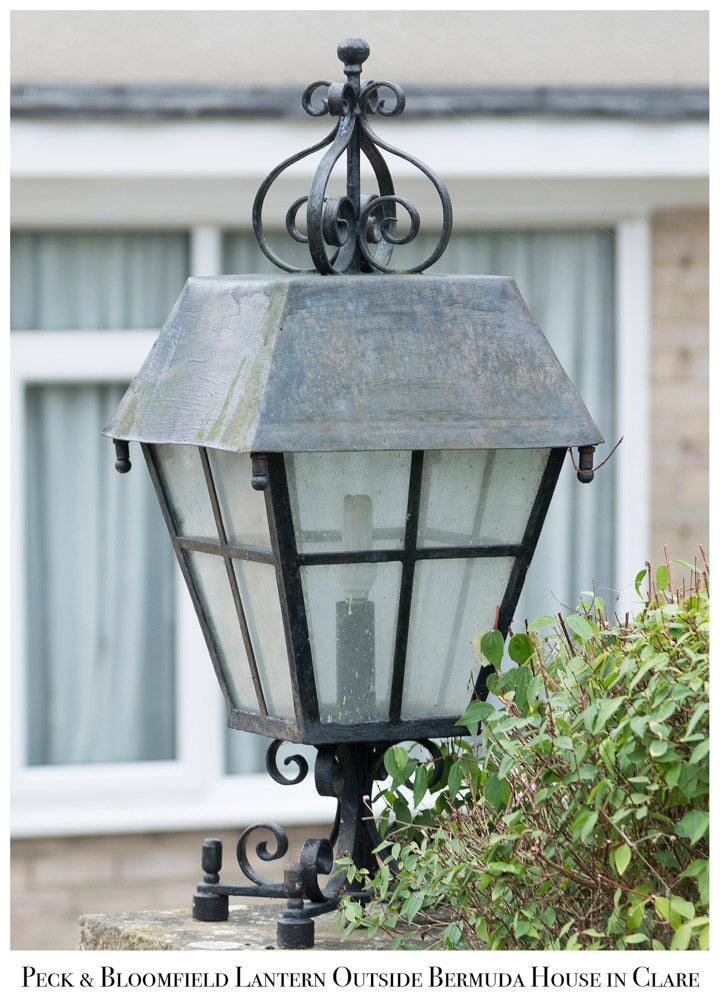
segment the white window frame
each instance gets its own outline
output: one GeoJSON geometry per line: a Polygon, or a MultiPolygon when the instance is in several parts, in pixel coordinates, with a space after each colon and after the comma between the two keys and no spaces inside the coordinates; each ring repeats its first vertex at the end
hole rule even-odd
{"type": "MultiPolygon", "coordinates": [[[[626,438],[617,455],[618,469],[616,562],[619,580],[630,583],[648,555],[650,478],[649,371],[651,304],[651,215],[660,208],[707,204],[707,129],[702,123],[550,122],[517,119],[410,123],[390,140],[431,163],[450,185],[457,225],[473,228],[501,226],[613,227],[616,237],[617,425],[626,438]],[[528,170],[527,149],[534,149],[532,172],[528,170]]],[[[209,658],[178,571],[178,648],[177,761],[116,765],[30,767],[24,764],[25,672],[24,504],[24,393],[27,385],[43,382],[122,380],[134,376],[157,331],[14,332],[11,337],[12,571],[12,831],[17,837],[239,826],[264,820],[283,823],[329,821],[333,803],[317,796],[312,781],[280,789],[267,775],[231,776],[224,774],[224,720],[209,658]]],[[[165,123],[20,121],[12,123],[12,222],[19,229],[176,229],[190,232],[191,274],[220,273],[222,231],[248,227],[251,200],[264,174],[288,154],[314,141],[318,132],[292,123],[165,123]]],[[[412,190],[407,192],[423,211],[423,192],[412,190]]]]}

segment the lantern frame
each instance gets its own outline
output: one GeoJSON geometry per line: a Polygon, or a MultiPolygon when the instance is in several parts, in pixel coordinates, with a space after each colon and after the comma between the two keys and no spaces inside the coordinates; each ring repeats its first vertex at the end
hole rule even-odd
{"type": "MultiPolygon", "coordinates": [[[[129,441],[139,442],[228,707],[228,725],[271,737],[266,769],[279,784],[296,784],[308,775],[307,761],[296,753],[285,760],[298,770],[291,778],[277,768],[277,753],[285,740],[316,746],[315,782],[319,794],[337,798],[336,817],[328,837],[306,840],[298,863],[286,866],[283,882],[271,882],[256,873],[247,856],[249,834],[268,829],[276,846],[263,842],[255,850],[261,861],[279,860],[288,851],[287,835],[274,824],[255,824],[241,835],[236,854],[247,883],[221,882],[222,844],[217,838],[205,840],[202,855],[203,878],[193,898],[193,916],[200,920],[227,920],[229,896],[283,898],[287,904],[277,924],[280,947],[312,947],[315,915],[334,909],[342,892],[364,901],[369,893],[351,888],[335,859],[347,854],[359,868],[376,869],[380,836],[371,811],[372,785],[385,777],[384,754],[395,744],[412,739],[435,759],[431,785],[439,780],[443,756],[432,738],[468,733],[456,723],[461,713],[402,717],[416,567],[435,560],[514,560],[492,625],[507,634],[567,450],[580,448],[580,481],[592,480],[592,453],[602,437],[510,277],[418,276],[440,257],[451,235],[452,211],[446,186],[426,165],[384,142],[369,125],[369,115],[391,117],[404,109],[404,95],[396,84],[359,79],[370,49],[362,39],[348,38],[337,46],[347,83],[313,82],[303,94],[303,107],[311,116],[334,115],[339,121],[324,140],[278,165],[260,186],[253,208],[253,227],[262,252],[283,270],[299,273],[280,279],[243,276],[189,279],[154,346],[103,433],[115,440],[118,472],[130,471],[129,441]],[[351,722],[321,719],[302,572],[312,566],[391,564],[401,565],[388,717],[351,722]],[[402,547],[378,549],[360,545],[322,552],[299,550],[286,468],[287,456],[307,453],[405,452],[411,454],[402,547]],[[440,451],[498,451],[539,448],[548,454],[518,542],[431,546],[418,543],[425,455],[440,451]],[[287,653],[295,721],[270,714],[233,562],[261,562],[274,568],[287,653]],[[211,610],[188,562],[191,551],[222,558],[259,708],[256,713],[235,705],[210,619],[211,610]],[[264,493],[270,550],[229,542],[211,460],[212,450],[252,456],[252,487],[264,493]],[[397,193],[380,149],[401,157],[424,173],[439,198],[443,218],[438,242],[428,258],[401,274],[388,266],[394,245],[410,242],[420,229],[418,211],[397,193]],[[291,238],[307,245],[318,274],[311,275],[283,261],[270,246],[262,224],[264,202],[275,180],[298,160],[326,148],[307,195],[291,204],[285,224],[291,238]],[[155,451],[166,444],[197,448],[217,540],[181,533],[155,451]],[[327,195],[329,176],[342,157],[347,159],[346,196],[327,195]],[[380,194],[360,194],[360,153],[371,166],[380,194]],[[410,217],[409,233],[398,236],[398,207],[410,217]],[[307,235],[302,234],[295,219],[306,203],[307,235]]],[[[469,699],[486,697],[488,665],[479,669],[469,699]]]]}
{"type": "MultiPolygon", "coordinates": [[[[218,533],[218,542],[183,536],[177,531],[151,445],[143,444],[143,451],[185,583],[188,587],[228,710],[228,726],[289,742],[314,745],[355,742],[388,742],[466,734],[467,730],[457,725],[458,714],[405,718],[401,709],[415,565],[422,560],[510,557],[515,561],[493,625],[506,636],[565,457],[566,448],[551,448],[520,544],[418,547],[417,539],[424,451],[412,451],[404,543],[403,548],[299,553],[296,542],[284,458],[281,454],[253,455],[255,468],[263,470],[256,478],[264,491],[272,552],[229,543],[206,448],[198,448],[218,533]],[[402,567],[388,720],[349,722],[321,721],[317,693],[317,675],[311,654],[300,569],[305,566],[345,564],[379,564],[398,561],[402,567]],[[272,565],[276,572],[295,710],[295,723],[269,714],[237,583],[233,593],[260,711],[250,712],[234,707],[203,601],[183,554],[187,551],[198,551],[222,557],[233,581],[232,560],[243,559],[272,565]]],[[[468,700],[487,697],[486,680],[490,666],[480,670],[468,700]]]]}

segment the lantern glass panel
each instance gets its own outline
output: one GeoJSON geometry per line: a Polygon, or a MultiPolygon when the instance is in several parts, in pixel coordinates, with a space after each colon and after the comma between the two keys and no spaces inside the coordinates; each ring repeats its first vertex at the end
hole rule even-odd
{"type": "Polygon", "coordinates": [[[290,719],[295,717],[286,644],[275,569],[273,565],[258,562],[234,560],[233,563],[256,662],[270,716],[290,719]]]}
{"type": "Polygon", "coordinates": [[[321,721],[339,723],[387,720],[388,715],[401,577],[401,562],[388,562],[379,564],[343,564],[302,567],[301,574],[320,712],[321,721]]]}
{"type": "Polygon", "coordinates": [[[186,445],[165,444],[152,446],[152,451],[163,486],[166,500],[171,513],[177,534],[186,537],[217,540],[218,535],[205,476],[198,447],[186,445]]]}
{"type": "Polygon", "coordinates": [[[289,491],[298,551],[304,553],[401,548],[404,544],[411,452],[297,453],[286,458],[289,491]]]}
{"type": "Polygon", "coordinates": [[[250,455],[246,453],[234,453],[209,448],[208,455],[223,522],[228,542],[232,545],[270,550],[271,545],[264,493],[253,489],[251,485],[252,468],[250,455]]]}
{"type": "Polygon", "coordinates": [[[210,631],[214,647],[219,660],[232,704],[236,708],[255,713],[260,711],[249,662],[242,635],[225,562],[222,558],[204,553],[186,551],[185,555],[210,631]]]}
{"type": "Polygon", "coordinates": [[[494,627],[497,609],[502,602],[514,563],[511,557],[491,558],[420,560],[415,569],[401,716],[406,719],[461,715],[471,698],[480,667],[472,651],[472,639],[478,631],[494,627]]]}
{"type": "Polygon", "coordinates": [[[426,452],[423,465],[422,498],[417,544],[422,547],[516,544],[521,542],[549,455],[549,449],[507,449],[503,450],[461,450],[426,452]]]}

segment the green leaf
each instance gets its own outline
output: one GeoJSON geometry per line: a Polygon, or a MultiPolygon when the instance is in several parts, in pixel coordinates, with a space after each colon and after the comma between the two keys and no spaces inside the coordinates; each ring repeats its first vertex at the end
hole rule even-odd
{"type": "Polygon", "coordinates": [[[695,906],[689,901],[673,894],[670,901],[670,913],[671,921],[674,916],[682,918],[686,920],[692,920],[695,915],[695,906]]]}
{"type": "Polygon", "coordinates": [[[627,868],[632,856],[631,848],[628,844],[623,843],[614,851],[613,858],[615,866],[619,876],[621,876],[627,868]]]}
{"type": "Polygon", "coordinates": [[[530,622],[528,628],[532,631],[536,631],[542,628],[556,625],[556,620],[554,616],[548,615],[543,615],[538,617],[537,617],[530,622]]]}
{"type": "Polygon", "coordinates": [[[418,892],[412,894],[405,902],[401,909],[401,914],[405,915],[410,924],[423,906],[425,901],[425,897],[422,893],[418,892]]]}
{"type": "Polygon", "coordinates": [[[687,739],[692,734],[695,727],[704,714],[706,714],[709,710],[709,703],[705,703],[698,706],[694,711],[685,733],[683,739],[687,739]]]}
{"type": "Polygon", "coordinates": [[[670,950],[687,950],[690,944],[692,933],[692,928],[687,923],[681,925],[675,932],[671,941],[670,950]]]}
{"type": "Polygon", "coordinates": [[[448,791],[453,798],[458,794],[462,779],[461,760],[455,760],[451,766],[448,775],[448,791]]]}
{"type": "Polygon", "coordinates": [[[464,726],[470,731],[473,736],[477,735],[480,722],[484,721],[492,715],[498,710],[486,701],[475,700],[470,703],[461,717],[458,721],[458,726],[464,726]]]}
{"type": "Polygon", "coordinates": [[[384,755],[384,762],[385,768],[391,777],[402,774],[408,763],[409,758],[407,750],[403,747],[399,745],[394,745],[387,750],[384,755]]]}
{"type": "Polygon", "coordinates": [[[661,565],[657,567],[655,577],[656,575],[656,582],[659,590],[663,591],[667,590],[669,583],[669,572],[666,565],[661,565]]]}
{"type": "Polygon", "coordinates": [[[672,789],[677,786],[682,770],[682,761],[675,764],[665,772],[664,777],[668,787],[672,789]]]}
{"type": "Polygon", "coordinates": [[[623,696],[610,699],[604,699],[599,702],[599,709],[591,731],[595,733],[600,732],[604,729],[607,723],[616,710],[625,702],[623,696]]]}
{"type": "Polygon", "coordinates": [[[522,713],[526,713],[528,708],[528,689],[532,676],[532,672],[528,666],[519,666],[516,670],[515,695],[515,703],[517,707],[522,713]]]}
{"type": "Polygon", "coordinates": [[[642,598],[643,596],[640,590],[640,585],[647,574],[647,570],[643,569],[636,575],[635,582],[635,589],[639,597],[642,598]]]}
{"type": "Polygon", "coordinates": [[[496,630],[490,630],[485,632],[481,633],[480,646],[483,657],[492,665],[499,670],[501,666],[504,649],[504,640],[502,634],[496,630]]]}
{"type": "Polygon", "coordinates": [[[419,806],[427,791],[428,785],[428,774],[425,767],[418,767],[415,773],[413,781],[413,796],[415,809],[419,806]]]}
{"type": "Polygon", "coordinates": [[[709,827],[709,813],[705,811],[695,810],[691,810],[682,817],[680,821],[675,824],[674,828],[674,832],[680,836],[689,840],[693,845],[699,841],[705,834],[709,827]]]}
{"type": "Polygon", "coordinates": [[[575,614],[571,614],[566,617],[566,622],[581,639],[588,640],[592,637],[596,630],[592,623],[582,616],[575,614]]]}
{"type": "Polygon", "coordinates": [[[499,810],[505,807],[510,797],[510,784],[503,778],[499,778],[492,774],[487,776],[483,786],[483,794],[486,800],[499,810]]]}
{"type": "Polygon", "coordinates": [[[626,936],[623,939],[626,944],[634,944],[643,942],[648,940],[647,935],[641,932],[637,932],[626,936]]]}
{"type": "Polygon", "coordinates": [[[525,633],[517,633],[511,637],[508,647],[508,654],[513,661],[521,665],[527,662],[531,658],[535,651],[534,645],[531,639],[525,633]]]}
{"type": "Polygon", "coordinates": [[[690,757],[689,764],[695,764],[707,757],[709,753],[709,737],[697,746],[690,757]]]}

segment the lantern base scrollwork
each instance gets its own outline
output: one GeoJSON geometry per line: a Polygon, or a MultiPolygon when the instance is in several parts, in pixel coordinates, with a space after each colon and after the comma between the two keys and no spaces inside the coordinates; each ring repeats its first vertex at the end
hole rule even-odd
{"type": "MultiPolygon", "coordinates": [[[[359,901],[369,901],[369,891],[351,889],[344,868],[335,864],[335,858],[350,857],[358,868],[376,871],[378,864],[375,852],[381,841],[371,807],[373,784],[387,777],[383,764],[384,753],[392,744],[341,744],[317,747],[315,782],[318,794],[338,799],[335,821],[327,838],[310,838],[303,844],[298,862],[285,866],[283,882],[271,882],[257,873],[248,860],[247,849],[248,838],[256,831],[268,831],[275,840],[272,848],[265,839],[255,847],[255,852],[260,861],[271,862],[283,858],[288,851],[288,837],[281,827],[268,823],[249,826],[239,838],[236,852],[238,863],[248,882],[239,884],[221,882],[222,842],[215,838],[205,839],[202,850],[203,881],[198,885],[193,900],[193,918],[202,921],[228,920],[230,895],[283,900],[287,903],[277,923],[277,941],[280,948],[311,948],[314,943],[314,917],[336,909],[340,898],[347,894],[359,901]],[[322,877],[328,877],[325,886],[319,884],[322,877]]],[[[290,778],[279,771],[275,760],[282,741],[275,740],[267,751],[267,770],[281,784],[298,784],[308,773],[307,761],[299,755],[286,758],[285,763],[297,765],[297,774],[290,778]]],[[[438,768],[442,767],[439,748],[429,741],[421,739],[420,744],[431,754],[438,768]]]]}

